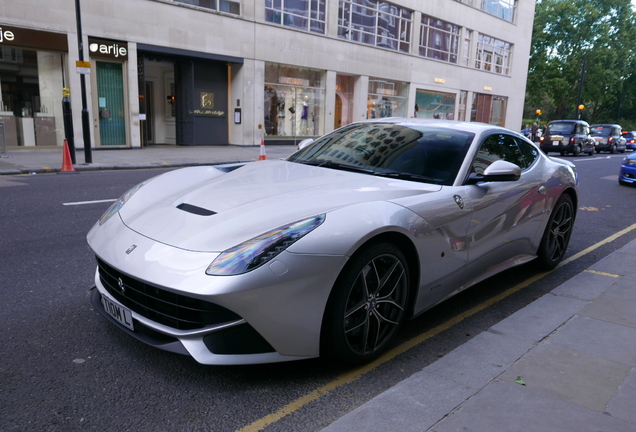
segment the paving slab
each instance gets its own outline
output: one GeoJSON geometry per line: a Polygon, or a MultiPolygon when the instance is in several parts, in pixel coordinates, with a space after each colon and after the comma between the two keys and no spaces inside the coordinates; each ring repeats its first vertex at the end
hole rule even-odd
{"type": "Polygon", "coordinates": [[[428,430],[432,432],[455,432],[459,431],[472,432],[561,432],[565,431],[588,432],[634,432],[634,424],[562,400],[558,398],[520,385],[503,382],[495,382],[490,384],[443,420],[428,430]]]}
{"type": "Polygon", "coordinates": [[[628,376],[619,388],[617,393],[607,406],[606,412],[614,417],[633,423],[636,431],[636,368],[632,368],[628,376]]]}
{"type": "Polygon", "coordinates": [[[398,431],[403,432],[419,432],[433,425],[475,393],[474,390],[452,381],[427,372],[420,372],[415,374],[336,421],[321,432],[349,432],[353,431],[376,432],[398,431]]]}
{"type": "Polygon", "coordinates": [[[588,303],[586,301],[570,297],[556,296],[552,294],[546,294],[529,305],[511,315],[497,324],[491,327],[490,332],[508,335],[524,341],[537,343],[553,332],[560,326],[572,317],[588,303]]]}
{"type": "Polygon", "coordinates": [[[520,377],[528,388],[538,392],[545,393],[594,411],[604,412],[607,405],[629,374],[631,367],[622,363],[600,358],[544,342],[532,350],[505,372],[499,379],[513,383],[520,377]]]}
{"type": "Polygon", "coordinates": [[[550,342],[576,351],[626,364],[632,367],[636,366],[636,329],[588,317],[576,316],[550,337],[550,342]]]}
{"type": "Polygon", "coordinates": [[[627,298],[606,294],[600,296],[593,302],[587,305],[581,310],[579,315],[606,321],[625,326],[628,326],[636,329],[636,299],[632,300],[627,298]]]}
{"type": "Polygon", "coordinates": [[[553,294],[561,296],[577,298],[582,300],[591,301],[599,295],[604,292],[615,283],[618,278],[610,276],[606,274],[593,273],[585,271],[568,280],[550,292],[553,294]]]}
{"type": "Polygon", "coordinates": [[[431,365],[427,366],[424,370],[474,389],[479,389],[498,376],[531,349],[533,345],[510,336],[488,332],[482,332],[461,346],[452,351],[431,365]]]}

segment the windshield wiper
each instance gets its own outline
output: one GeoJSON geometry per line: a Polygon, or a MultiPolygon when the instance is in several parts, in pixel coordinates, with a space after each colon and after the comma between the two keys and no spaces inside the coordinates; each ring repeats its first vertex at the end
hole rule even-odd
{"type": "Polygon", "coordinates": [[[355,166],[331,161],[321,160],[323,161],[294,161],[296,162],[313,166],[330,168],[354,172],[369,174],[376,174],[373,170],[355,166]]]}
{"type": "Polygon", "coordinates": [[[438,183],[442,180],[430,177],[402,172],[394,171],[389,172],[375,172],[374,175],[378,176],[394,178],[405,180],[410,180],[423,182],[430,183],[438,183]]]}

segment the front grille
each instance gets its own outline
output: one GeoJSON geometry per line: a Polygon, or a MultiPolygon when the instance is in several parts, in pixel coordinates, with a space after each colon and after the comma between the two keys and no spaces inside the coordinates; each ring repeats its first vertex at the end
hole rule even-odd
{"type": "Polygon", "coordinates": [[[158,323],[180,330],[192,330],[242,319],[238,315],[218,305],[198,299],[174,293],[136,279],[119,271],[97,258],[100,280],[105,289],[119,302],[138,314],[158,323]]]}

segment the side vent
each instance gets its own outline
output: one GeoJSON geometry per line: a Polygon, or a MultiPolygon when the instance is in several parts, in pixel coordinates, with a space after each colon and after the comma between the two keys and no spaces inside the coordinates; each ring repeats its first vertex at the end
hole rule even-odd
{"type": "Polygon", "coordinates": [[[178,209],[194,214],[204,216],[210,216],[216,214],[216,212],[196,206],[185,203],[182,203],[177,206],[178,209]]]}

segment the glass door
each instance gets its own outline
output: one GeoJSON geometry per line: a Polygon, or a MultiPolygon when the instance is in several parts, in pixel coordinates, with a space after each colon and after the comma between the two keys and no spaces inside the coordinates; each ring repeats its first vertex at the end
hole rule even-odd
{"type": "Polygon", "coordinates": [[[127,146],[125,93],[124,80],[123,63],[96,61],[96,83],[97,93],[96,108],[94,102],[95,118],[95,126],[98,130],[97,139],[97,147],[125,147],[127,146]]]}

